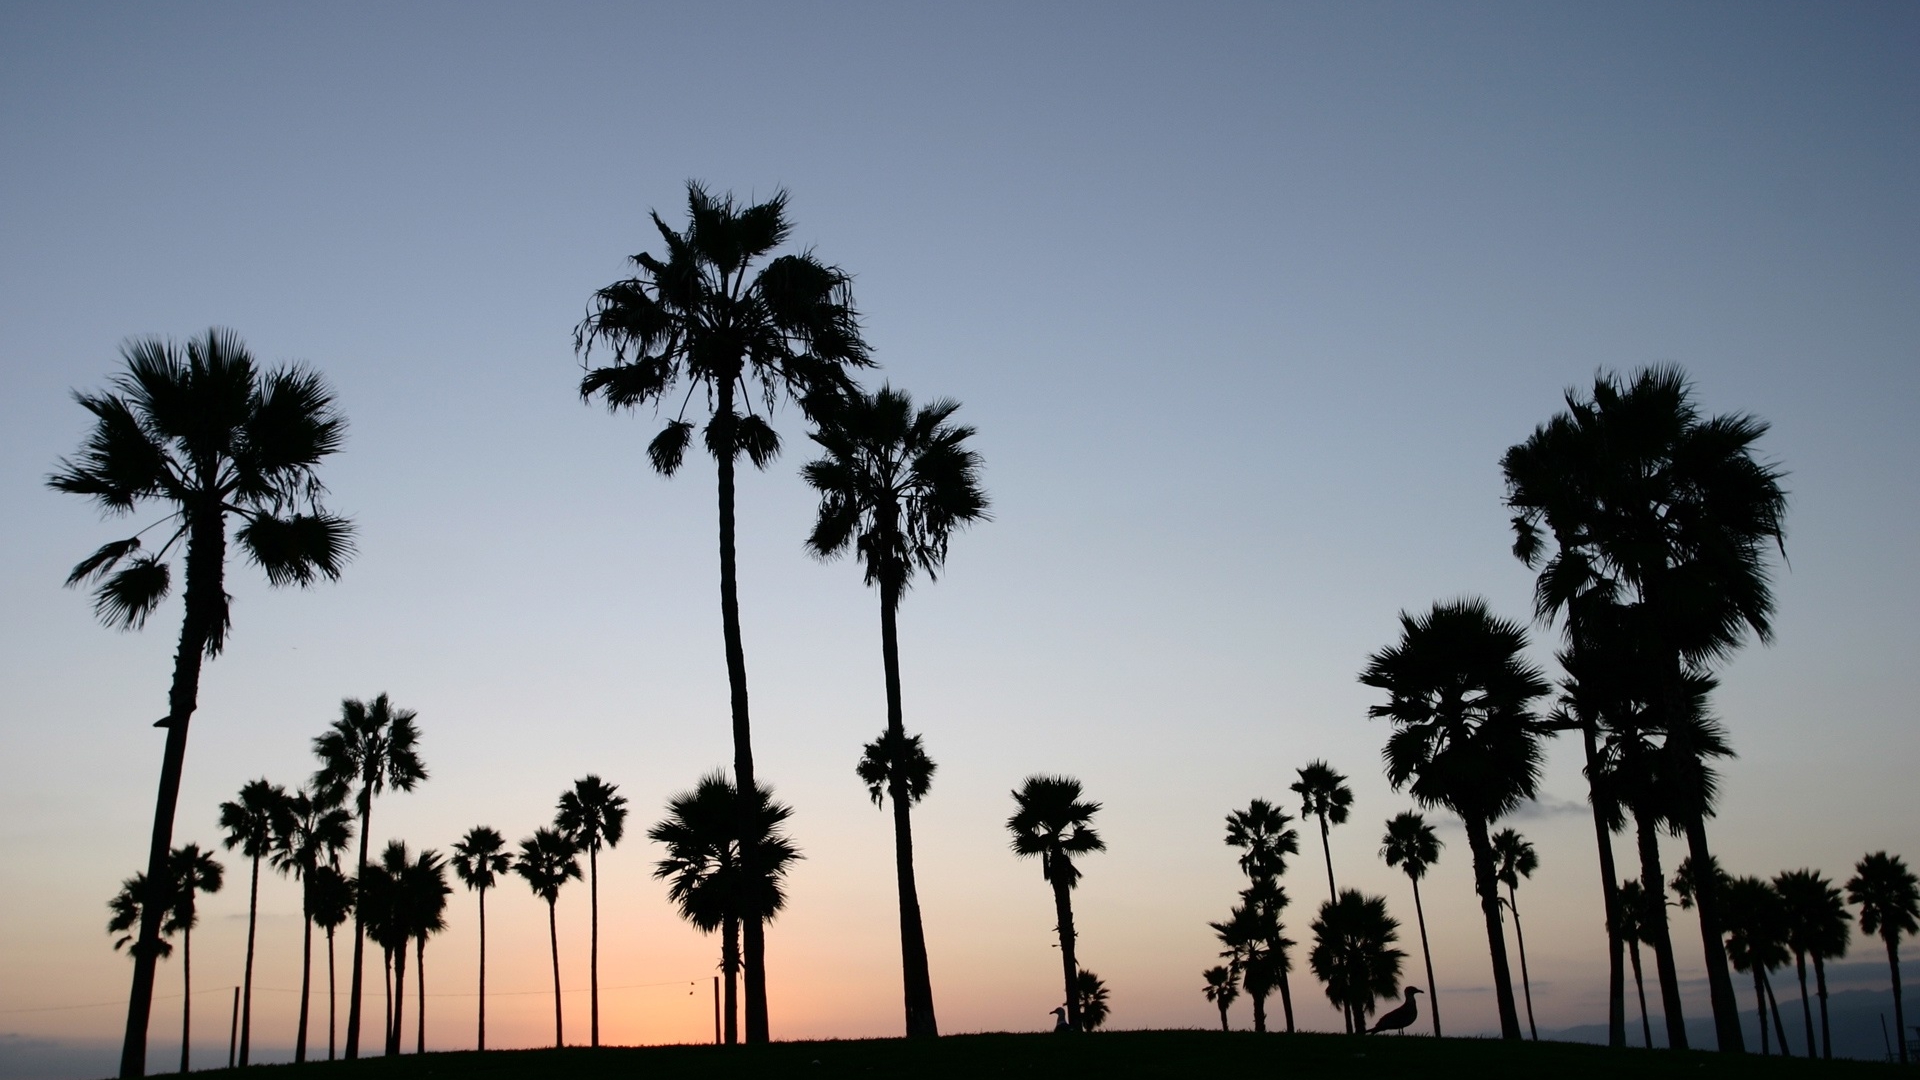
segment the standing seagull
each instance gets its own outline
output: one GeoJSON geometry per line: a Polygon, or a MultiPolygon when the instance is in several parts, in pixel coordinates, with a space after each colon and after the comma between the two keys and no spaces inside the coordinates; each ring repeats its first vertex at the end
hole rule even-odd
{"type": "Polygon", "coordinates": [[[1384,1031],[1400,1031],[1412,1025],[1416,1021],[1418,1014],[1416,996],[1422,992],[1418,987],[1410,987],[1406,990],[1403,1004],[1379,1017],[1375,1024],[1367,1031],[1368,1035],[1384,1031]]]}

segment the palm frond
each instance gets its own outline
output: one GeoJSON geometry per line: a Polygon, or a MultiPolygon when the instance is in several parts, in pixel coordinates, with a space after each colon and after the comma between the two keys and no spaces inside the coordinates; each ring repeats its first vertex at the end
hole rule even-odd
{"type": "Polygon", "coordinates": [[[170,567],[153,556],[140,556],[102,582],[95,591],[94,613],[104,624],[117,629],[137,629],[143,627],[148,618],[170,592],[170,567]]]}
{"type": "Polygon", "coordinates": [[[338,580],[345,563],[354,551],[353,525],[344,518],[321,512],[310,514],[294,514],[284,518],[265,513],[256,514],[238,531],[238,540],[253,562],[264,570],[271,584],[278,587],[290,585],[309,586],[320,578],[338,580]]]}

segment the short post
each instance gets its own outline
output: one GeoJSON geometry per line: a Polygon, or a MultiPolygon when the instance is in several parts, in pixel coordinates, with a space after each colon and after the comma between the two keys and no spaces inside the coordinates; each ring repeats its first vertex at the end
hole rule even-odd
{"type": "Polygon", "coordinates": [[[240,987],[236,986],[233,992],[232,1018],[230,1024],[230,1039],[228,1065],[229,1070],[234,1068],[236,1063],[237,1041],[240,998],[240,987]]]}

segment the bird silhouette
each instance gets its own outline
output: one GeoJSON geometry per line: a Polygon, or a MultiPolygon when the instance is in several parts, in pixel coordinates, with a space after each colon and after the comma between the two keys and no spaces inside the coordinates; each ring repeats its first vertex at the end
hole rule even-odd
{"type": "Polygon", "coordinates": [[[1417,1003],[1414,995],[1424,992],[1417,987],[1409,987],[1405,992],[1405,999],[1401,1005],[1379,1017],[1373,1027],[1367,1030],[1369,1034],[1385,1031],[1399,1031],[1408,1027],[1414,1023],[1418,1016],[1417,1003]]]}
{"type": "Polygon", "coordinates": [[[1066,1009],[1062,1007],[1057,1007],[1051,1011],[1056,1021],[1054,1032],[1059,1033],[1071,1032],[1073,1028],[1068,1024],[1066,1009]]]}

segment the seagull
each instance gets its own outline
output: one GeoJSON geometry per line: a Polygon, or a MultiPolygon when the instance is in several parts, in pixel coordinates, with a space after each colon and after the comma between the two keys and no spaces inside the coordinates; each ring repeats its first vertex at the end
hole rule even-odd
{"type": "Polygon", "coordinates": [[[1368,1030],[1368,1034],[1377,1033],[1384,1031],[1399,1031],[1408,1027],[1414,1023],[1418,1016],[1417,1003],[1414,996],[1423,992],[1417,987],[1409,987],[1405,992],[1405,998],[1403,1004],[1379,1017],[1373,1027],[1368,1030]]]}
{"type": "Polygon", "coordinates": [[[1054,1031],[1056,1033],[1070,1032],[1074,1029],[1068,1024],[1066,1011],[1064,1007],[1057,1007],[1051,1011],[1056,1020],[1054,1031]]]}

